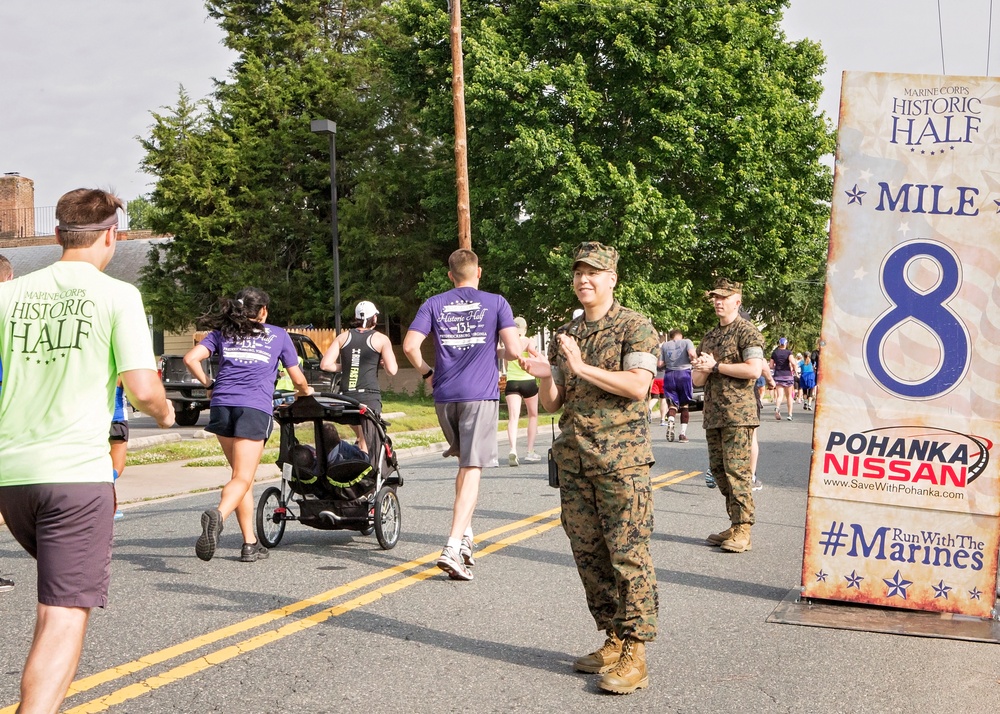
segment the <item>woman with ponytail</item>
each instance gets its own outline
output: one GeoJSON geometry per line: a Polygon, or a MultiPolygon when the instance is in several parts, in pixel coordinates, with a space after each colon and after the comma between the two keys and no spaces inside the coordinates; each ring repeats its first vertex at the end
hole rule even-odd
{"type": "Polygon", "coordinates": [[[235,511],[243,539],[240,561],[251,562],[268,557],[268,551],[257,542],[254,527],[254,503],[252,487],[265,443],[272,431],[273,394],[279,363],[283,366],[294,384],[298,397],[311,394],[312,390],[298,365],[298,358],[294,345],[285,330],[267,323],[269,296],[261,289],[249,287],[242,290],[235,299],[222,301],[220,314],[206,317],[201,322],[212,331],[183,358],[187,369],[211,392],[210,421],[205,430],[216,435],[232,470],[231,481],[223,488],[219,506],[204,512],[201,517],[202,533],[195,546],[196,555],[205,562],[213,558],[226,517],[235,511]],[[215,380],[210,382],[200,362],[214,354],[218,354],[218,367],[215,380]]]}

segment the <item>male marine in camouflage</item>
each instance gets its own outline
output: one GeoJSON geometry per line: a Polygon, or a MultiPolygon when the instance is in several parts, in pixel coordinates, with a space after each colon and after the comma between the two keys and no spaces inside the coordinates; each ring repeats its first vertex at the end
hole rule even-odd
{"type": "Polygon", "coordinates": [[[706,296],[712,299],[720,324],[704,336],[698,348],[698,355],[691,365],[694,386],[705,386],[703,422],[708,446],[710,471],[725,498],[731,525],[727,530],[709,535],[706,541],[729,552],[741,553],[751,549],[751,527],[754,522],[754,503],[752,493],[751,446],[754,430],[760,425],[754,392],[755,382],[762,372],[764,361],[764,342],[761,334],[754,325],[738,315],[742,299],[742,285],[720,277],[706,296]]]}
{"type": "Polygon", "coordinates": [[[654,523],[649,470],[652,460],[646,401],[657,365],[658,337],[648,318],[620,306],[614,299],[618,251],[596,242],[584,242],[574,252],[573,285],[585,313],[560,328],[549,349],[548,358],[521,360],[522,367],[540,379],[540,403],[551,412],[563,407],[559,435],[552,448],[558,466],[563,523],[584,586],[589,607],[599,629],[605,631],[608,639],[600,649],[575,661],[577,671],[603,674],[598,687],[622,695],[649,686],[644,644],[655,639],[657,610],[655,573],[648,548],[654,523]]]}

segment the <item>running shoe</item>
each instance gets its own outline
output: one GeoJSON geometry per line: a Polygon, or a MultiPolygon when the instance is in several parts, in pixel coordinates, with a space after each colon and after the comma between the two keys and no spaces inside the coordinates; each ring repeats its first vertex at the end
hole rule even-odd
{"type": "Polygon", "coordinates": [[[678,442],[685,443],[689,442],[689,439],[686,434],[682,433],[677,438],[678,442]]]}
{"type": "Polygon", "coordinates": [[[526,463],[539,463],[541,460],[541,456],[533,451],[527,453],[523,460],[525,464],[526,463]]]}
{"type": "Polygon", "coordinates": [[[673,419],[669,419],[666,428],[666,438],[669,443],[674,441],[675,422],[673,419]]]}
{"type": "Polygon", "coordinates": [[[787,418],[788,421],[792,421],[792,415],[788,415],[787,418]]]}
{"type": "Polygon", "coordinates": [[[705,474],[705,483],[707,487],[711,489],[716,487],[716,482],[713,475],[709,469],[705,474]]]}
{"type": "Polygon", "coordinates": [[[758,491],[762,490],[763,486],[763,482],[758,478],[754,477],[752,483],[752,491],[758,491]]]}
{"type": "Polygon", "coordinates": [[[253,562],[260,560],[267,559],[269,555],[268,549],[262,546],[259,541],[251,544],[247,543],[243,544],[240,557],[241,562],[253,562]]]}
{"type": "Polygon", "coordinates": [[[124,513],[121,509],[117,509],[114,515],[114,520],[116,521],[120,520],[124,518],[124,513]]]}
{"type": "Polygon", "coordinates": [[[473,580],[473,575],[464,562],[461,556],[455,552],[453,548],[446,546],[443,550],[435,565],[447,573],[451,579],[469,581],[473,580]]]}
{"type": "Polygon", "coordinates": [[[775,420],[780,422],[781,420],[780,411],[777,409],[775,409],[775,420]]]}
{"type": "Polygon", "coordinates": [[[4,578],[0,578],[0,592],[8,592],[12,590],[15,586],[15,582],[11,580],[4,578]]]}
{"type": "Polygon", "coordinates": [[[667,425],[667,421],[661,419],[659,426],[664,427],[667,425]]]}
{"type": "Polygon", "coordinates": [[[473,555],[474,545],[473,539],[469,536],[463,536],[460,546],[459,553],[463,560],[465,565],[472,568],[475,564],[475,560],[473,555]]]}
{"type": "Polygon", "coordinates": [[[203,532],[196,542],[195,550],[198,558],[204,561],[210,561],[214,555],[223,527],[223,519],[221,513],[218,509],[209,509],[204,512],[201,517],[201,523],[203,532]]]}
{"type": "Polygon", "coordinates": [[[517,454],[515,451],[510,451],[508,458],[508,462],[510,467],[515,467],[519,466],[519,462],[517,454]]]}

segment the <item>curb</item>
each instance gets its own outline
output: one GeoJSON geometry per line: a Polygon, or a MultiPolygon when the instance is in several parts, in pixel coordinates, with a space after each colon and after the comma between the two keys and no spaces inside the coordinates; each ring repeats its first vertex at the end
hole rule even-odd
{"type": "Polygon", "coordinates": [[[182,441],[182,435],[176,432],[163,434],[133,438],[128,441],[128,450],[138,450],[161,444],[182,441]]]}

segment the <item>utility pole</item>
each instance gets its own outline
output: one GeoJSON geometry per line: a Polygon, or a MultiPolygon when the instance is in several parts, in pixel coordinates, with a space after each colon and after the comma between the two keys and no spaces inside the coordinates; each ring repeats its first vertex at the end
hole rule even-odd
{"type": "Polygon", "coordinates": [[[464,90],[464,72],[461,27],[461,9],[460,0],[449,0],[451,23],[450,33],[453,68],[453,79],[452,84],[454,113],[457,202],[459,248],[471,249],[471,224],[467,156],[467,145],[464,90]]]}

